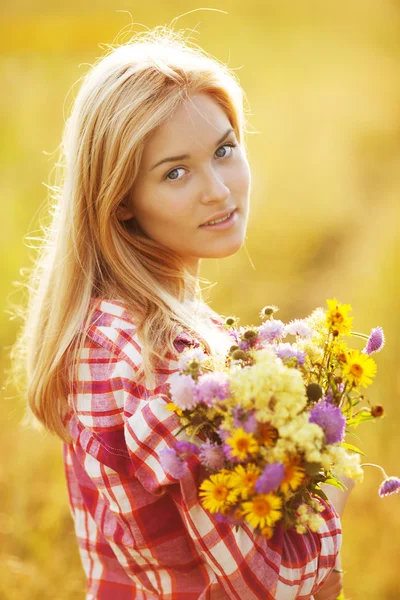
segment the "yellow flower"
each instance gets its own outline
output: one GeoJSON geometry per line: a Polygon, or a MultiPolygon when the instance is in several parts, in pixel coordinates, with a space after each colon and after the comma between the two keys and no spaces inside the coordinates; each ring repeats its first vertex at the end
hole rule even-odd
{"type": "Polygon", "coordinates": [[[300,461],[297,456],[291,458],[284,461],[285,467],[285,475],[280,485],[280,489],[284,494],[288,494],[289,490],[294,491],[301,485],[305,476],[305,472],[303,468],[299,465],[300,461]]]}
{"type": "Polygon", "coordinates": [[[269,423],[265,422],[259,425],[257,434],[260,439],[262,444],[272,447],[276,444],[276,441],[279,436],[278,430],[269,423]]]}
{"type": "Polygon", "coordinates": [[[242,506],[246,521],[248,521],[251,526],[255,528],[259,527],[262,531],[267,526],[272,527],[282,516],[281,507],[282,509],[282,499],[274,494],[257,494],[249,501],[243,502],[242,506]]]}
{"type": "Polygon", "coordinates": [[[267,539],[271,539],[273,535],[273,528],[268,526],[265,526],[261,531],[261,535],[262,535],[267,539]]]}
{"type": "Polygon", "coordinates": [[[232,473],[230,480],[232,487],[236,489],[240,495],[242,499],[246,500],[250,493],[254,493],[254,488],[255,484],[261,473],[260,469],[256,465],[252,464],[247,464],[246,469],[241,465],[237,465],[232,473]]]}
{"type": "Polygon", "coordinates": [[[346,334],[350,333],[352,325],[353,317],[348,317],[348,312],[352,309],[351,305],[347,304],[341,304],[335,299],[327,300],[328,308],[326,312],[326,320],[328,327],[334,330],[338,331],[339,334],[346,334]]]}
{"type": "Polygon", "coordinates": [[[252,433],[248,433],[243,430],[243,428],[239,428],[234,431],[232,437],[227,438],[226,443],[232,448],[231,452],[232,456],[239,458],[239,460],[246,460],[249,454],[254,455],[258,452],[258,444],[252,433]]]}
{"type": "Polygon", "coordinates": [[[372,383],[372,379],[375,375],[377,371],[377,366],[374,360],[369,356],[360,352],[360,351],[351,349],[345,354],[346,358],[346,362],[343,366],[343,373],[347,380],[356,386],[360,385],[366,387],[372,383]]]}
{"type": "Polygon", "coordinates": [[[201,500],[203,506],[212,513],[226,510],[227,506],[228,505],[235,502],[237,498],[237,493],[233,492],[230,482],[230,475],[226,472],[222,473],[217,473],[212,475],[201,483],[199,495],[203,498],[201,500]]]}
{"type": "Polygon", "coordinates": [[[172,402],[169,402],[166,406],[166,407],[169,411],[173,411],[175,412],[180,416],[184,415],[183,414],[183,412],[181,408],[180,408],[172,402]]]}

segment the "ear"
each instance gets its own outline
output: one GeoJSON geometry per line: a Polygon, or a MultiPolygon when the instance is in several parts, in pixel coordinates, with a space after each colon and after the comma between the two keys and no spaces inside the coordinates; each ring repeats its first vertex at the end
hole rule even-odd
{"type": "Polygon", "coordinates": [[[130,219],[134,216],[132,210],[126,205],[126,201],[123,201],[119,206],[116,212],[117,218],[120,220],[126,220],[130,219]]]}

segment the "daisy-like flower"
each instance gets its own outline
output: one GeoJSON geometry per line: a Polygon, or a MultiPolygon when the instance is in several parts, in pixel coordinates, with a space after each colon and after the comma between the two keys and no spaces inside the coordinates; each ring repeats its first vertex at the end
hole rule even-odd
{"type": "Polygon", "coordinates": [[[284,329],[285,325],[281,320],[270,319],[258,327],[259,336],[261,340],[267,342],[271,342],[283,336],[284,329]]]}
{"type": "Polygon", "coordinates": [[[254,464],[249,463],[245,468],[241,465],[237,465],[232,473],[231,471],[231,476],[230,480],[233,488],[238,491],[242,499],[246,500],[248,498],[249,494],[254,492],[254,487],[258,478],[260,474],[260,469],[254,464]]]}
{"type": "Polygon", "coordinates": [[[160,451],[160,463],[166,473],[173,477],[173,478],[180,479],[188,472],[188,467],[187,463],[183,461],[178,455],[175,449],[171,448],[165,448],[160,451]]]}
{"type": "Polygon", "coordinates": [[[284,461],[285,467],[285,474],[283,479],[280,485],[280,488],[284,494],[288,494],[289,490],[294,491],[301,485],[304,479],[305,475],[304,469],[300,466],[300,462],[299,458],[295,456],[291,458],[284,461]]]}
{"type": "Polygon", "coordinates": [[[197,400],[195,396],[196,383],[190,375],[181,374],[177,372],[171,375],[169,379],[170,385],[170,392],[172,397],[173,403],[183,410],[192,408],[197,404],[197,400]]]}
{"type": "Polygon", "coordinates": [[[380,497],[382,497],[396,493],[400,493],[400,478],[393,476],[386,478],[380,486],[378,492],[380,497]]]}
{"type": "Polygon", "coordinates": [[[368,355],[380,351],[383,347],[385,343],[385,338],[384,333],[382,327],[378,327],[372,329],[366,345],[362,352],[368,355]]]}
{"type": "Polygon", "coordinates": [[[200,461],[203,465],[210,469],[218,471],[223,468],[225,461],[225,456],[223,450],[221,446],[208,440],[200,446],[200,451],[199,455],[200,461]]]}
{"type": "Polygon", "coordinates": [[[264,445],[269,447],[273,447],[276,443],[279,436],[278,430],[269,423],[267,422],[259,424],[257,432],[257,439],[264,445]]]}
{"type": "Polygon", "coordinates": [[[258,445],[257,441],[252,433],[247,433],[243,428],[239,428],[231,432],[231,437],[227,438],[224,445],[228,451],[230,456],[240,461],[244,461],[251,455],[257,454],[258,449],[258,445]]]}
{"type": "Polygon", "coordinates": [[[279,463],[274,463],[266,465],[266,466],[260,478],[256,481],[255,489],[258,493],[267,494],[272,491],[280,485],[285,475],[285,468],[283,464],[279,463]]]}
{"type": "Polygon", "coordinates": [[[343,374],[350,383],[356,386],[362,385],[361,386],[366,387],[372,383],[372,379],[375,375],[377,371],[377,365],[373,359],[357,350],[350,349],[346,354],[346,361],[343,365],[343,374]]]}
{"type": "Polygon", "coordinates": [[[245,520],[254,528],[258,528],[262,529],[267,526],[272,527],[282,516],[282,499],[274,494],[256,494],[250,501],[242,502],[242,507],[245,520]]]}
{"type": "Polygon", "coordinates": [[[349,334],[351,330],[353,318],[348,316],[349,312],[352,308],[350,304],[340,304],[335,297],[335,299],[327,300],[328,308],[326,312],[326,321],[329,328],[334,330],[341,334],[349,334]]]}
{"type": "Polygon", "coordinates": [[[230,483],[230,476],[226,473],[217,473],[212,475],[201,483],[199,493],[203,507],[213,513],[218,512],[226,508],[237,499],[237,494],[232,491],[232,487],[230,483]]]}
{"type": "Polygon", "coordinates": [[[308,339],[312,338],[313,334],[313,331],[310,325],[307,324],[305,320],[299,319],[295,319],[285,326],[283,336],[284,338],[288,334],[308,339]]]}
{"type": "Polygon", "coordinates": [[[319,425],[325,433],[326,441],[328,444],[332,444],[340,442],[343,440],[345,431],[346,420],[342,413],[341,409],[326,401],[322,401],[315,405],[315,406],[310,412],[309,422],[319,425]]]}
{"type": "Polygon", "coordinates": [[[226,372],[212,372],[211,373],[207,373],[199,377],[195,391],[195,398],[198,402],[202,402],[210,406],[212,406],[214,399],[226,399],[229,395],[229,378],[226,372]]]}

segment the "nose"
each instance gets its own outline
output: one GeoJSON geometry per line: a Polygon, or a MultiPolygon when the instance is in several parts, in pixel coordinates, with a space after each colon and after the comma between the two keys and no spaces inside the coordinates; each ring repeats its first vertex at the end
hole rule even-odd
{"type": "Polygon", "coordinates": [[[224,181],[220,173],[211,167],[204,175],[201,197],[201,201],[206,204],[211,203],[217,203],[224,202],[230,195],[230,190],[224,181]]]}

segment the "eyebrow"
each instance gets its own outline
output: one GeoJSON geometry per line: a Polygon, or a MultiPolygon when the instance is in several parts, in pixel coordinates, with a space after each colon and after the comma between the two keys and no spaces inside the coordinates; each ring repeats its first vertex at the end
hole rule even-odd
{"type": "MultiPolygon", "coordinates": [[[[173,162],[190,158],[190,154],[183,154],[185,155],[180,155],[172,157],[168,157],[163,159],[155,164],[150,170],[151,171],[160,165],[167,162],[173,162]]],[[[234,128],[229,128],[221,138],[217,141],[215,145],[217,146],[223,142],[228,136],[230,133],[234,132],[234,128]]]]}

